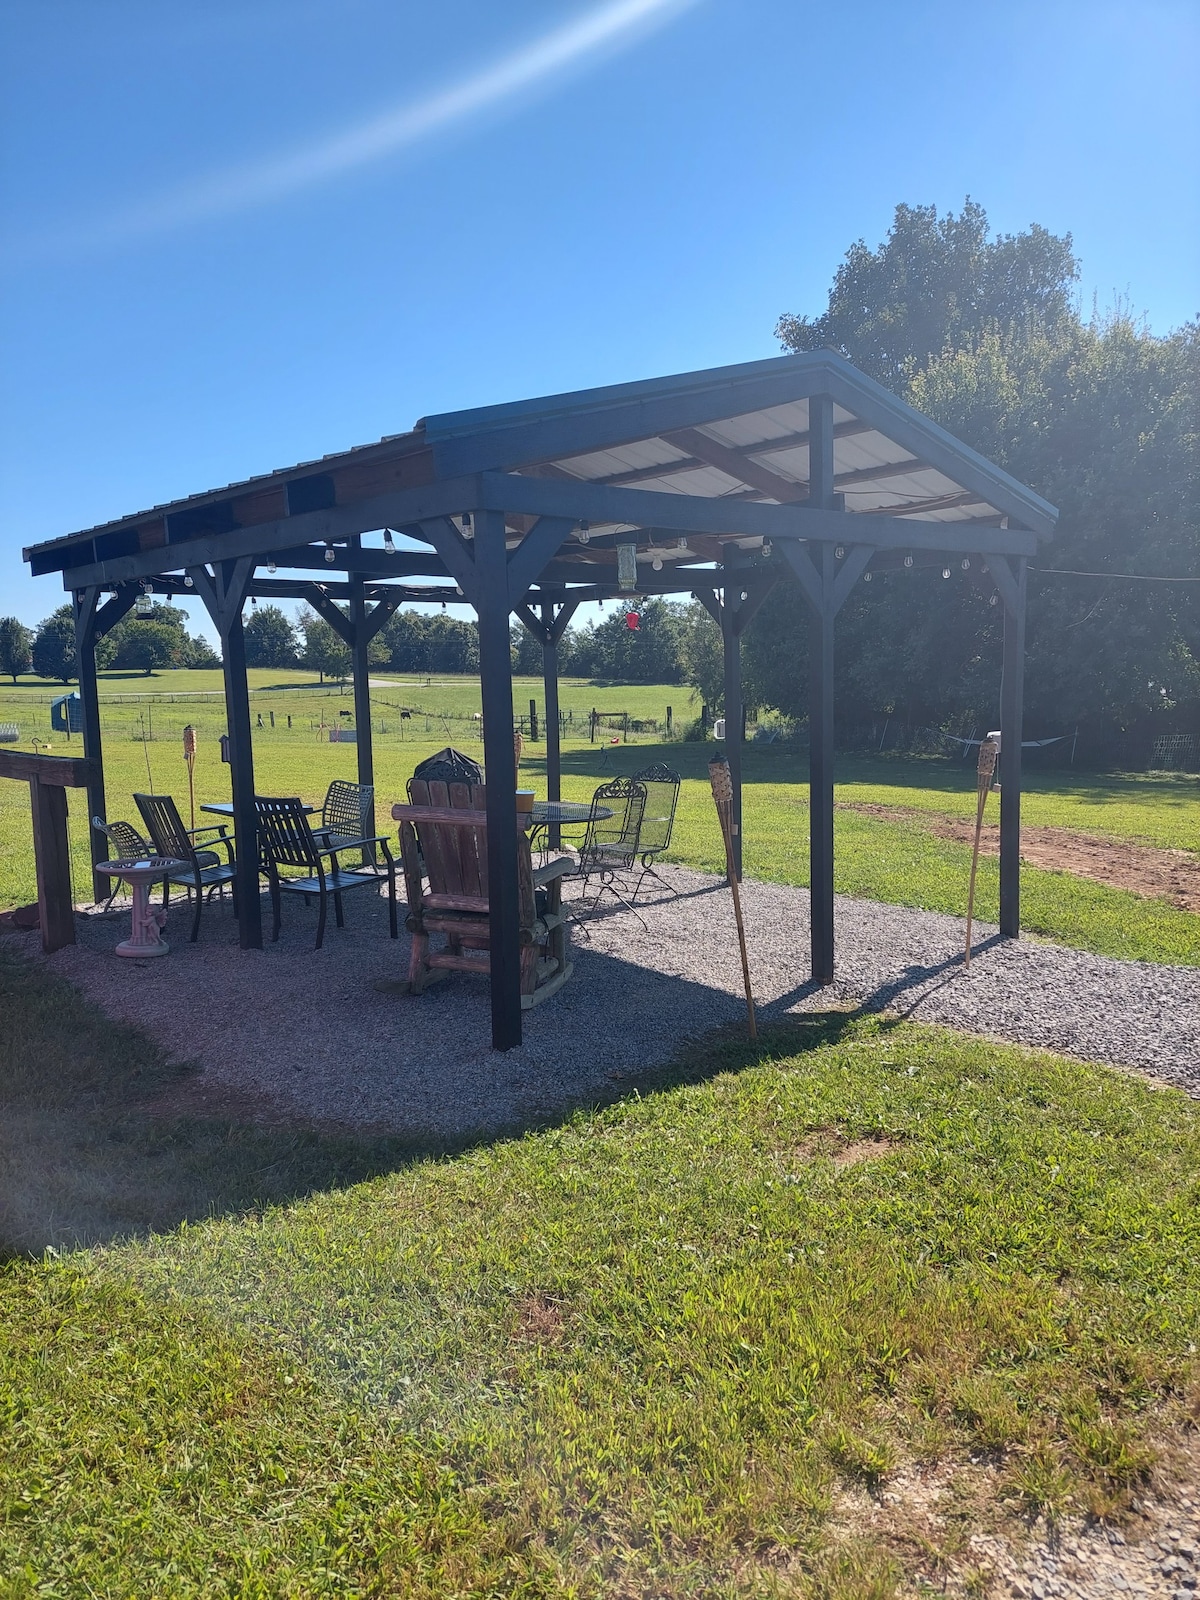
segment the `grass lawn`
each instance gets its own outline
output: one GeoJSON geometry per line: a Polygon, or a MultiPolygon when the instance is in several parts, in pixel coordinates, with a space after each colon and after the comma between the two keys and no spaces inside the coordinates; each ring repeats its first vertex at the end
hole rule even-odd
{"type": "Polygon", "coordinates": [[[932,1029],[835,1012],[772,1030],[755,1048],[730,1035],[707,1042],[626,1099],[513,1141],[439,1156],[285,1130],[162,1118],[152,1107],[177,1075],[140,1034],[104,1021],[66,985],[8,959],[0,963],[0,1067],[2,1195],[23,1194],[24,1246],[56,1238],[62,1253],[0,1267],[0,1596],[237,1596],[576,1597],[890,1596],[900,1581],[960,1562],[968,1533],[1032,1511],[1117,1514],[1200,1399],[1200,1118],[1196,1104],[1127,1076],[932,1029]],[[943,1487],[940,1518],[900,1502],[882,1534],[858,1529],[843,1492],[886,1489],[915,1467],[943,1487]],[[61,1223],[72,1212],[94,1215],[108,1244],[69,1254],[61,1223]]]}
{"type": "MultiPolygon", "coordinates": [[[[974,765],[927,759],[842,755],[838,762],[838,801],[907,808],[912,819],[887,819],[842,809],[836,819],[837,888],[843,893],[963,914],[970,852],[964,844],[935,837],[921,815],[974,816],[974,765]]],[[[225,726],[219,672],[169,672],[154,676],[110,674],[103,681],[109,814],[137,820],[130,794],[150,786],[175,792],[186,815],[186,780],[180,733],[189,720],[198,729],[197,801],[229,799],[228,769],[219,760],[218,736],[225,726]],[[204,692],[209,699],[169,699],[204,692]]],[[[1070,875],[1027,867],[1022,872],[1024,924],[1031,932],[1067,945],[1129,959],[1200,965],[1200,918],[1171,905],[1070,875]]],[[[1028,823],[1061,826],[1159,846],[1200,850],[1200,783],[1191,775],[1093,777],[1033,768],[1023,811],[1028,823]]],[[[253,670],[256,774],[260,791],[320,801],[331,778],[356,776],[355,747],[328,743],[328,727],[353,706],[348,690],[313,684],[308,674],[253,670]]],[[[479,752],[473,712],[479,705],[478,680],[392,680],[372,692],[381,823],[417,761],[449,742],[479,752]],[[408,720],[399,718],[400,707],[415,708],[408,720]]],[[[671,859],[702,869],[719,871],[722,857],[705,765],[712,746],[677,743],[657,745],[651,733],[614,745],[568,737],[564,751],[564,795],[585,800],[599,781],[662,757],[686,776],[671,859]]],[[[745,752],[745,867],[752,876],[792,884],[807,883],[807,759],[802,748],[751,746],[745,752]]],[[[0,784],[0,907],[32,899],[35,893],[27,790],[18,783],[0,784]]],[[[681,722],[692,712],[684,686],[600,686],[568,680],[561,698],[584,731],[590,706],[663,720],[669,703],[681,722]]],[[[26,681],[0,689],[0,720],[17,720],[24,738],[51,738],[56,750],[79,750],[79,741],[49,735],[49,700],[58,687],[26,681]]],[[[74,883],[82,899],[88,879],[85,806],[82,794],[71,797],[74,883]]],[[[993,922],[998,916],[998,862],[985,858],[980,869],[978,915],[993,922]]],[[[543,746],[530,743],[524,767],[537,787],[544,771],[543,746]]],[[[515,707],[541,700],[540,680],[514,683],[515,707]]]]}

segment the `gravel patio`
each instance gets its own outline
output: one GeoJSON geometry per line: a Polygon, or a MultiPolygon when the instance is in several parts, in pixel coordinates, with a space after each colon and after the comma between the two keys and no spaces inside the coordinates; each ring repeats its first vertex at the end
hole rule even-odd
{"type": "MultiPolygon", "coordinates": [[[[745,1017],[730,898],[719,879],[678,868],[663,868],[675,895],[655,887],[642,912],[647,926],[620,909],[589,920],[590,939],[573,934],[574,976],[561,992],[525,1016],[525,1044],[503,1055],[491,1050],[487,984],[457,973],[419,998],[400,992],[409,942],[388,940],[385,900],[357,895],[347,902],[347,928],[329,928],[322,951],[312,950],[316,911],[289,900],[280,942],[258,951],[241,951],[228,902],[205,909],[199,943],[190,946],[182,907],[171,912],[168,958],[128,962],[112,955],[128,924],[128,909],[79,917],[80,943],[46,958],[51,969],[72,980],[110,1015],[145,1026],[174,1057],[202,1068],[187,1092],[196,1109],[237,1104],[254,1114],[377,1128],[439,1145],[511,1131],[611,1096],[621,1083],[672,1056],[689,1037],[745,1017]]],[[[796,981],[808,962],[808,893],[802,889],[747,880],[744,899],[755,991],[762,1019],[839,1004],[883,1010],[1136,1070],[1200,1096],[1200,971],[1102,958],[1030,939],[1000,942],[994,928],[979,927],[971,972],[961,968],[963,922],[941,914],[843,898],[836,903],[840,979],[831,990],[796,981]]]]}

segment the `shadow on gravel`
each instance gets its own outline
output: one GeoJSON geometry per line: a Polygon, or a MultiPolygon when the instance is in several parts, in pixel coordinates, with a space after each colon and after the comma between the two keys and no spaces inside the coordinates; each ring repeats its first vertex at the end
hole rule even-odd
{"type": "MultiPolygon", "coordinates": [[[[836,1010],[762,1022],[757,1043],[748,1040],[744,1023],[725,1024],[681,1044],[673,1060],[647,1069],[634,1065],[561,1085],[539,1113],[498,1114],[493,1125],[450,1138],[424,1138],[313,1124],[249,1095],[205,1103],[202,1074],[193,1066],[176,1064],[148,1033],[110,1018],[68,982],[20,955],[9,940],[0,945],[0,1014],[11,1020],[0,1036],[0,1261],[120,1241],[223,1215],[247,1214],[400,1170],[413,1163],[453,1154],[562,1122],[576,1112],[618,1102],[631,1093],[663,1092],[833,1042],[853,1024],[854,1012],[836,1010]]],[[[639,1004],[654,1007],[658,985],[678,986],[680,980],[634,970],[602,953],[581,954],[602,994],[621,982],[637,985],[639,1004]]],[[[705,986],[692,984],[698,1017],[704,1015],[705,986]]],[[[424,998],[431,1026],[437,1031],[437,1002],[424,998]]],[[[577,1028],[580,1024],[563,1015],[555,1026],[577,1028]]]]}

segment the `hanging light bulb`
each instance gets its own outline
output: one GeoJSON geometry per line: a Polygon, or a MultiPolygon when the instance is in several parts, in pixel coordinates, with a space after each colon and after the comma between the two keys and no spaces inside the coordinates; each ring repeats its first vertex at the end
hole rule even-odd
{"type": "Polygon", "coordinates": [[[949,579],[951,575],[951,571],[949,567],[943,567],[942,574],[943,579],[949,579]]]}
{"type": "Polygon", "coordinates": [[[587,521],[581,520],[576,531],[579,543],[586,545],[590,539],[590,526],[587,521]]]}
{"type": "Polygon", "coordinates": [[[194,579],[188,574],[184,579],[185,587],[190,588],[194,587],[194,579]]]}
{"type": "Polygon", "coordinates": [[[845,555],[845,547],[840,544],[835,547],[835,559],[842,560],[845,555]]]}
{"type": "Polygon", "coordinates": [[[331,565],[335,560],[335,553],[332,545],[327,544],[324,553],[324,560],[331,565]]]}
{"type": "Polygon", "coordinates": [[[906,569],[912,568],[914,563],[912,554],[906,554],[903,560],[903,564],[906,569]]]}
{"type": "Polygon", "coordinates": [[[748,599],[748,592],[744,590],[740,592],[740,600],[744,602],[748,599]]]}
{"type": "Polygon", "coordinates": [[[961,562],[961,569],[964,571],[970,571],[970,561],[968,558],[964,558],[961,562]]]}
{"type": "Polygon", "coordinates": [[[663,562],[661,557],[656,555],[652,560],[652,569],[656,572],[662,571],[663,567],[663,562]]]}
{"type": "Polygon", "coordinates": [[[863,581],[868,583],[872,581],[873,575],[869,570],[863,573],[863,581]]]}
{"type": "Polygon", "coordinates": [[[464,537],[473,538],[473,527],[471,514],[468,512],[462,513],[461,522],[464,537]]]}
{"type": "Polygon", "coordinates": [[[257,606],[257,596],[251,596],[251,604],[253,608],[257,606]]]}
{"type": "Polygon", "coordinates": [[[998,602],[998,593],[993,593],[989,598],[989,604],[994,607],[998,602]]]}
{"type": "Polygon", "coordinates": [[[277,565],[274,559],[269,559],[267,563],[267,570],[269,574],[274,575],[277,571],[277,565]]]}
{"type": "Polygon", "coordinates": [[[445,611],[447,607],[447,602],[442,599],[441,606],[442,611],[445,611]]]}
{"type": "Polygon", "coordinates": [[[392,530],[385,528],[383,531],[383,545],[386,552],[393,555],[396,553],[392,530]]]}

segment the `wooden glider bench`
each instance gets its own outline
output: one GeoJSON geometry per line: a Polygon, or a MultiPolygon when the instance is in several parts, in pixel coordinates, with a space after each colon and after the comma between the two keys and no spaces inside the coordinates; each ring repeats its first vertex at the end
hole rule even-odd
{"type": "MultiPolygon", "coordinates": [[[[450,971],[490,974],[490,941],[485,790],[476,784],[437,785],[449,803],[440,805],[394,805],[391,816],[400,823],[400,844],[409,910],[407,925],[412,934],[409,991],[416,995],[450,971]],[[430,935],[444,934],[447,946],[441,951],[430,950],[430,935]]],[[[521,1006],[526,1010],[550,997],[570,978],[573,968],[568,958],[568,928],[561,910],[561,877],[574,870],[574,863],[564,856],[534,871],[528,837],[519,830],[515,842],[518,866],[521,1006]]]]}

